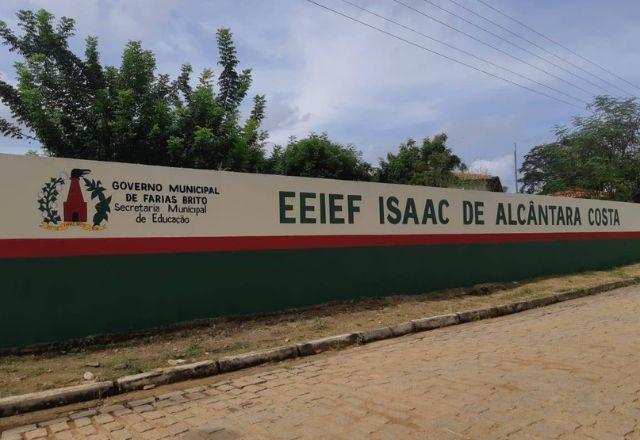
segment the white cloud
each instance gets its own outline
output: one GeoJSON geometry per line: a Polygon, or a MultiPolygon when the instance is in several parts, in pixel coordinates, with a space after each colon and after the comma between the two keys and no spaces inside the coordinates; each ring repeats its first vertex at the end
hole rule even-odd
{"type": "MultiPolygon", "coordinates": [[[[192,62],[196,73],[206,66],[216,67],[215,31],[221,26],[230,27],[234,34],[242,67],[252,67],[254,82],[249,94],[264,93],[268,98],[266,123],[272,143],[284,143],[291,135],[304,136],[311,131],[327,131],[332,138],[344,143],[354,142],[370,161],[384,155],[408,137],[420,138],[444,131],[450,135],[450,145],[468,163],[487,161],[496,167],[517,141],[522,152],[539,142],[548,141],[553,124],[564,124],[577,110],[520,89],[425,52],[302,1],[280,0],[228,0],[179,2],[175,0],[160,0],[150,3],[144,0],[89,0],[78,2],[63,0],[2,0],[0,4],[0,17],[15,28],[15,12],[21,8],[46,8],[58,16],[65,15],[77,18],[77,34],[71,47],[82,53],[84,37],[91,34],[99,37],[104,63],[118,65],[125,41],[142,38],[144,46],[157,52],[159,71],[175,74],[183,62],[192,62]]],[[[532,7],[524,0],[496,0],[496,5],[614,71],[623,73],[640,83],[638,59],[633,59],[632,42],[640,38],[640,30],[633,19],[640,14],[640,2],[629,0],[614,2],[587,2],[577,16],[575,7],[557,1],[548,7],[532,7]],[[578,24],[595,21],[600,25],[588,30],[578,24]]],[[[390,2],[353,0],[359,4],[455,45],[571,93],[577,93],[568,86],[450,31],[390,2]]],[[[325,4],[344,11],[429,47],[460,58],[464,56],[413,34],[351,9],[338,0],[320,0],[325,4]]],[[[0,67],[11,79],[13,56],[0,47],[0,67]]],[[[437,14],[453,26],[466,26],[460,21],[434,11],[421,1],[413,0],[412,5],[437,14]]],[[[564,77],[565,73],[519,52],[520,56],[564,77]]],[[[511,166],[505,175],[506,182],[513,181],[511,166]]],[[[496,41],[502,49],[517,51],[496,41]]],[[[478,33],[484,40],[492,37],[478,33]]],[[[477,3],[473,8],[483,10],[477,3]]]]}
{"type": "MultiPolygon", "coordinates": [[[[281,40],[280,52],[290,54],[286,67],[280,66],[256,73],[255,89],[275,86],[286,99],[295,116],[279,121],[271,132],[272,142],[283,142],[291,135],[304,136],[311,131],[328,131],[335,136],[336,126],[368,127],[372,131],[400,131],[404,127],[415,125],[428,126],[436,121],[447,101],[456,100],[464,94],[473,95],[477,93],[465,91],[463,84],[481,86],[483,90],[501,89],[503,85],[476,73],[470,73],[458,65],[454,65],[362,26],[345,20],[313,6],[295,9],[285,27],[287,38],[281,40]]],[[[396,144],[413,133],[405,133],[397,137],[396,144]]],[[[343,136],[342,142],[353,142],[352,138],[343,136]]],[[[387,151],[378,151],[374,156],[382,156],[387,151]]],[[[266,112],[270,118],[271,104],[266,112]]]]}
{"type": "Polygon", "coordinates": [[[503,156],[491,159],[478,159],[472,162],[469,168],[470,171],[476,173],[484,173],[492,175],[496,175],[502,177],[507,177],[510,172],[513,178],[514,163],[514,159],[513,155],[505,155],[503,156]]]}
{"type": "Polygon", "coordinates": [[[469,167],[469,171],[475,173],[488,174],[494,176],[499,176],[503,185],[509,186],[509,191],[514,191],[514,156],[512,154],[493,158],[491,159],[477,159],[472,162],[469,167]]]}

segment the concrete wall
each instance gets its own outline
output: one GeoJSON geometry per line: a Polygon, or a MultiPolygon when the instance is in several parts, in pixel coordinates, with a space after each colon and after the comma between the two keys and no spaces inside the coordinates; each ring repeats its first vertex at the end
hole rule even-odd
{"type": "Polygon", "coordinates": [[[100,334],[134,331],[200,318],[265,312],[335,300],[403,293],[419,293],[483,282],[513,280],[548,274],[608,267],[636,261],[640,256],[640,206],[634,204],[393,185],[157,167],[73,160],[0,155],[0,276],[3,281],[3,305],[0,309],[0,348],[24,346],[100,334]]]}

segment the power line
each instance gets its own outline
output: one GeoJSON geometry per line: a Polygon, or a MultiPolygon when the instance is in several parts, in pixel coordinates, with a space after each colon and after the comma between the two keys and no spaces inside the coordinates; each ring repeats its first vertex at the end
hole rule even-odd
{"type": "Polygon", "coordinates": [[[567,84],[587,94],[591,97],[597,94],[559,76],[535,65],[521,58],[495,46],[471,34],[452,26],[441,20],[398,0],[392,0],[395,2],[421,15],[467,37],[496,51],[501,53],[526,65],[567,84]]]}
{"type": "Polygon", "coordinates": [[[579,54],[555,40],[543,34],[519,20],[511,16],[482,0],[475,0],[501,15],[511,20],[543,38],[567,51],[592,65],[611,75],[633,87],[640,90],[640,87],[619,76],[597,63],[579,54]]]}
{"type": "Polygon", "coordinates": [[[447,55],[438,52],[395,34],[382,29],[325,5],[319,3],[314,0],[304,0],[319,7],[348,19],[403,42],[464,66],[472,69],[521,88],[571,106],[582,109],[583,108],[570,102],[545,93],[492,73],[447,55]]]}
{"type": "Polygon", "coordinates": [[[515,32],[491,19],[486,17],[479,13],[467,7],[455,0],[447,0],[450,2],[485,21],[490,23],[516,37],[517,38],[526,42],[541,50],[559,60],[566,63],[579,70],[593,77],[626,94],[630,94],[628,91],[605,79],[558,55],[550,51],[544,47],[529,39],[515,32]]]}
{"type": "Polygon", "coordinates": [[[423,0],[424,2],[433,6],[467,23],[474,27],[479,29],[509,44],[529,54],[546,62],[567,73],[608,93],[612,93],[607,89],[600,85],[557,64],[544,57],[501,36],[459,15],[444,8],[429,0],[423,0]]]}
{"type": "Polygon", "coordinates": [[[340,0],[343,2],[351,6],[374,16],[405,29],[457,51],[478,60],[503,70],[524,79],[535,83],[541,86],[560,94],[588,105],[589,102],[543,83],[505,67],[491,61],[478,56],[474,54],[431,36],[398,22],[388,18],[382,15],[363,7],[348,0],[340,0]]]}

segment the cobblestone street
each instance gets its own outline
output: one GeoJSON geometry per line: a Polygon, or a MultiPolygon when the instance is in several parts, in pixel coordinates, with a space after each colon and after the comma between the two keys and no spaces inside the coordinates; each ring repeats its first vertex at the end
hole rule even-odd
{"type": "Polygon", "coordinates": [[[230,379],[221,376],[209,378],[204,385],[185,384],[183,390],[168,392],[159,387],[155,396],[73,414],[69,417],[3,432],[2,440],[32,440],[46,437],[63,440],[72,438],[103,439],[157,439],[174,436],[189,439],[343,439],[552,439],[557,438],[640,439],[640,292],[636,286],[509,316],[441,329],[340,351],[266,369],[250,371],[230,379]]]}

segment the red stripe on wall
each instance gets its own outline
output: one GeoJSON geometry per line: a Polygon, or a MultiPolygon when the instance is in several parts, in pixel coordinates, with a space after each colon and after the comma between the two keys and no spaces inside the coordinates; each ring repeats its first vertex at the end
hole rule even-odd
{"type": "Polygon", "coordinates": [[[0,239],[0,258],[34,258],[72,256],[189,253],[223,252],[230,251],[303,249],[328,248],[405,246],[423,245],[512,243],[525,242],[571,241],[582,240],[611,240],[640,239],[640,232],[575,232],[573,233],[513,233],[491,234],[427,234],[405,235],[335,235],[203,237],[93,238],[53,239],[0,239]]]}

